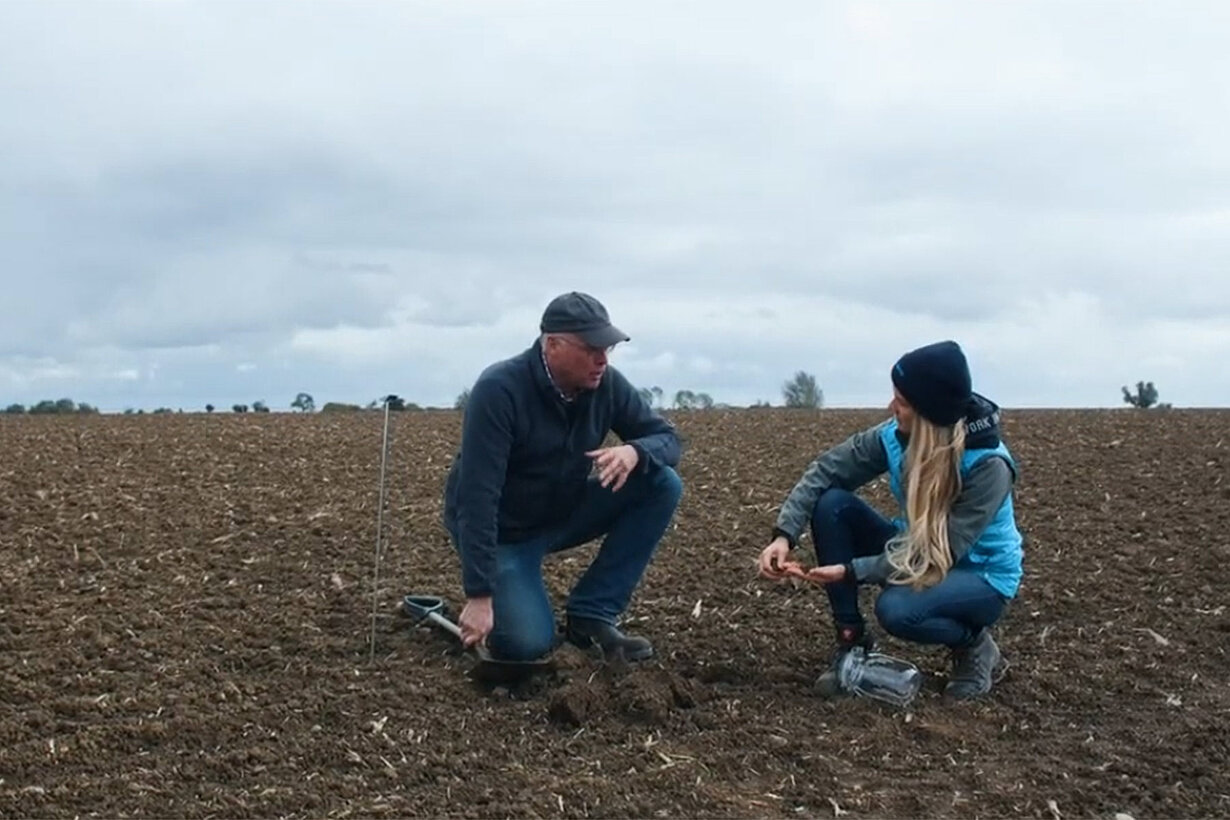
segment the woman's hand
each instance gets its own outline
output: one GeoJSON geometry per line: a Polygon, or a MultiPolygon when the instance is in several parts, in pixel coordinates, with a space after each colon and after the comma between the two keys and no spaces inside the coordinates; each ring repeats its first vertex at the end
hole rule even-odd
{"type": "Polygon", "coordinates": [[[806,580],[819,584],[826,585],[840,582],[846,579],[847,572],[845,566],[839,564],[814,567],[806,572],[806,580]]]}
{"type": "Polygon", "coordinates": [[[763,577],[779,581],[791,577],[797,578],[814,584],[825,585],[841,582],[847,578],[847,567],[841,564],[820,566],[806,570],[797,562],[789,560],[790,550],[789,542],[783,537],[778,537],[762,550],[758,563],[759,572],[763,577]]]}
{"type": "Polygon", "coordinates": [[[788,540],[780,535],[767,545],[761,552],[758,563],[759,570],[761,575],[772,580],[781,580],[790,575],[794,575],[790,568],[798,568],[797,564],[789,561],[790,547],[788,540]]]}

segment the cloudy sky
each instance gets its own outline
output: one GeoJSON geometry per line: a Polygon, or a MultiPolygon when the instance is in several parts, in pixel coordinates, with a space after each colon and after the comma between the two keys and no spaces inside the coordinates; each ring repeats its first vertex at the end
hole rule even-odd
{"type": "Polygon", "coordinates": [[[323,401],[367,402],[390,391],[422,404],[449,405],[485,365],[531,343],[545,302],[564,290],[593,292],[632,339],[612,359],[637,385],[706,391],[721,403],[781,402],[781,383],[798,369],[816,374],[830,406],[882,405],[889,398],[888,368],[903,350],[948,337],[967,348],[977,388],[1007,406],[1122,406],[1120,385],[1151,379],[1175,406],[1230,405],[1230,4],[1223,2],[682,2],[85,2],[3,1],[0,8],[0,226],[4,289],[0,305],[0,404],[69,397],[111,410],[263,401],[284,410],[301,390],[323,401]]]}

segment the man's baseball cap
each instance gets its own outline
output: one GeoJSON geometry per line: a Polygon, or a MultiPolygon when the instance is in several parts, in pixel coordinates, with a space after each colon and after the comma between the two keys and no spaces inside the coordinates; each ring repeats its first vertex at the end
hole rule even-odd
{"type": "Polygon", "coordinates": [[[543,333],[572,333],[581,338],[586,344],[599,348],[608,348],[620,342],[630,341],[630,337],[611,323],[606,308],[592,295],[573,291],[556,297],[549,303],[544,312],[540,326],[543,333]]]}

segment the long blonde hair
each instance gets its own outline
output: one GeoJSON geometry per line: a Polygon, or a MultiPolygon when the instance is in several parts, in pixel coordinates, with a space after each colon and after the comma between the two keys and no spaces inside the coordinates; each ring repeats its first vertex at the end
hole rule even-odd
{"type": "Polygon", "coordinates": [[[960,467],[965,448],[966,424],[963,418],[950,427],[940,427],[916,414],[906,451],[903,479],[908,529],[891,539],[887,546],[887,556],[893,571],[889,579],[890,583],[911,585],[915,590],[929,587],[943,580],[953,563],[948,536],[948,513],[961,489],[960,467]]]}

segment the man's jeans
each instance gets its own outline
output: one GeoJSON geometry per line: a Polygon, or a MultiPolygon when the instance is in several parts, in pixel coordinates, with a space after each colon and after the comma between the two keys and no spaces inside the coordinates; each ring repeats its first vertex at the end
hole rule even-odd
{"type": "Polygon", "coordinates": [[[614,623],[626,607],[675,511],[682,494],[682,483],[676,472],[668,467],[655,467],[646,474],[636,470],[617,493],[603,487],[591,477],[581,501],[565,522],[528,540],[497,545],[495,573],[492,583],[494,625],[486,643],[493,656],[513,660],[533,660],[553,650],[556,639],[555,619],[542,574],[544,556],[581,545],[607,534],[594,560],[573,587],[565,608],[568,615],[614,623]]]}
{"type": "MultiPolygon", "coordinates": [[[[1006,604],[1004,597],[973,570],[955,567],[935,586],[917,591],[906,585],[887,584],[874,605],[877,619],[890,634],[913,642],[957,647],[969,644],[982,629],[998,620],[1006,604]]],[[[819,565],[846,564],[853,558],[878,554],[883,551],[887,542],[897,531],[895,526],[853,493],[834,488],[822,493],[813,512],[811,528],[819,565]]],[[[825,586],[836,625],[862,627],[863,619],[859,610],[857,588],[853,583],[840,582],[825,586]]]]}

